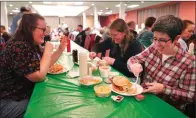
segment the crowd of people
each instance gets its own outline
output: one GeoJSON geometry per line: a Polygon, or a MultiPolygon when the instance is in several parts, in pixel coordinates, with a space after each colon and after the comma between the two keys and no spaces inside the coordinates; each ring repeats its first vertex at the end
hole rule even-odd
{"type": "Polygon", "coordinates": [[[98,57],[106,61],[106,63],[128,77],[133,77],[137,76],[133,65],[137,63],[140,67],[141,86],[148,87],[144,89],[144,93],[146,92],[155,94],[159,97],[183,112],[190,117],[194,117],[194,106],[196,99],[195,88],[196,90],[196,65],[195,52],[196,48],[194,46],[194,54],[188,53],[190,43],[194,43],[196,47],[195,24],[189,20],[182,20],[179,18],[172,15],[168,15],[157,18],[153,17],[148,17],[145,22],[145,27],[139,34],[135,30],[135,23],[132,21],[127,23],[122,19],[115,19],[110,26],[100,30],[99,34],[91,33],[91,28],[84,29],[82,25],[77,25],[77,31],[80,33],[73,39],[68,28],[62,30],[65,37],[61,39],[60,45],[56,52],[52,53],[53,45],[49,42],[51,39],[51,28],[47,26],[44,17],[36,13],[30,13],[30,9],[21,8],[21,13],[19,13],[17,17],[13,19],[13,23],[11,29],[11,34],[7,33],[4,26],[0,26],[1,35],[0,40],[1,47],[0,50],[0,84],[0,104],[1,118],[16,117],[23,117],[34,87],[34,84],[44,80],[50,66],[53,65],[63,52],[66,46],[66,41],[70,39],[82,47],[90,51],[90,58],[92,59],[98,57]],[[41,45],[45,47],[42,51],[41,45]]]}

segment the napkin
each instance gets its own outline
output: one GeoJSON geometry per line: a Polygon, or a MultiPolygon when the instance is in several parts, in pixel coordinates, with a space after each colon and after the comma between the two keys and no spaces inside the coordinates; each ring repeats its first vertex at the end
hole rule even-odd
{"type": "Polygon", "coordinates": [[[67,75],[72,78],[79,77],[79,71],[69,71],[67,75]]]}

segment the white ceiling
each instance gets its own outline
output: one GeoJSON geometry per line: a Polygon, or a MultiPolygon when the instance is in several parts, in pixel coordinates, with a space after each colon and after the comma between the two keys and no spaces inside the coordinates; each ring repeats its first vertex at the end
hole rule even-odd
{"type": "MultiPolygon", "coordinates": [[[[120,3],[121,2],[109,2],[103,1],[83,2],[83,4],[81,5],[76,5],[74,4],[78,2],[51,2],[51,4],[45,4],[42,2],[34,2],[30,3],[26,1],[27,2],[6,2],[7,6],[8,13],[10,16],[10,13],[17,14],[12,11],[12,10],[16,10],[18,8],[19,11],[20,9],[20,7],[23,6],[28,6],[32,7],[33,10],[36,11],[32,6],[33,5],[41,5],[58,6],[58,5],[65,6],[85,6],[89,7],[88,9],[83,12],[85,12],[87,16],[93,14],[93,6],[96,6],[97,8],[97,10],[99,13],[101,9],[103,13],[100,15],[105,16],[106,14],[104,13],[111,11],[112,9],[112,14],[118,13],[119,11],[119,7],[114,7],[120,3]],[[12,5],[14,6],[10,6],[10,4],[12,5]],[[93,4],[95,5],[92,5],[93,4]],[[109,9],[106,9],[107,8],[109,9]]],[[[162,1],[154,2],[155,1],[147,2],[148,1],[143,2],[137,1],[133,2],[127,1],[128,2],[123,2],[127,5],[124,7],[126,7],[125,10],[128,11],[132,10],[146,7],[163,3],[167,2],[168,1],[160,2],[162,1]],[[140,6],[139,7],[133,8],[129,8],[126,6],[132,5],[137,4],[140,6]]],[[[79,15],[82,15],[83,11],[81,11],[83,10],[79,11],[79,15]]],[[[64,11],[67,12],[71,12],[69,11],[64,11]]],[[[37,12],[39,12],[38,10],[37,12]]]]}

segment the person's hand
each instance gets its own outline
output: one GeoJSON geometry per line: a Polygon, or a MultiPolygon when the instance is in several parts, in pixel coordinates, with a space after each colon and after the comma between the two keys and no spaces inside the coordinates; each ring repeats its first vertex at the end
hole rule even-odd
{"type": "Polygon", "coordinates": [[[48,52],[51,53],[53,49],[53,47],[52,43],[48,42],[46,42],[44,50],[44,52],[48,52]]]}
{"type": "Polygon", "coordinates": [[[135,63],[133,64],[132,64],[129,66],[132,73],[137,77],[139,76],[139,75],[143,70],[143,68],[141,64],[139,63],[135,63]]]}
{"type": "Polygon", "coordinates": [[[67,36],[62,36],[64,37],[61,37],[59,48],[60,51],[64,51],[67,45],[68,40],[69,40],[67,36]]]}
{"type": "Polygon", "coordinates": [[[144,89],[143,93],[147,93],[145,92],[157,94],[159,93],[162,93],[164,89],[164,85],[160,83],[156,83],[155,82],[151,83],[145,83],[146,87],[146,89],[144,89]]]}
{"type": "Polygon", "coordinates": [[[91,60],[95,58],[97,55],[95,52],[90,52],[89,55],[89,57],[91,60]]]}
{"type": "Polygon", "coordinates": [[[113,65],[115,60],[114,58],[108,57],[104,57],[101,59],[105,60],[107,65],[113,65]]]}

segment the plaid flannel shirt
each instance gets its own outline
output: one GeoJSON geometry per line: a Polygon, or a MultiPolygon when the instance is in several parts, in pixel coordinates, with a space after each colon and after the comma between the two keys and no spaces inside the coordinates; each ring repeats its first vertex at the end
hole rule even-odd
{"type": "MultiPolygon", "coordinates": [[[[196,60],[194,55],[190,55],[186,53],[180,47],[179,49],[175,56],[170,57],[163,62],[162,61],[162,54],[160,54],[155,48],[153,43],[151,46],[139,54],[128,59],[128,66],[138,61],[145,64],[146,75],[143,81],[144,83],[147,82],[156,82],[161,83],[165,85],[165,88],[162,94],[162,96],[170,96],[168,97],[174,101],[184,101],[193,102],[195,96],[196,76],[196,60]]],[[[186,103],[179,102],[180,106],[186,103]]]]}

